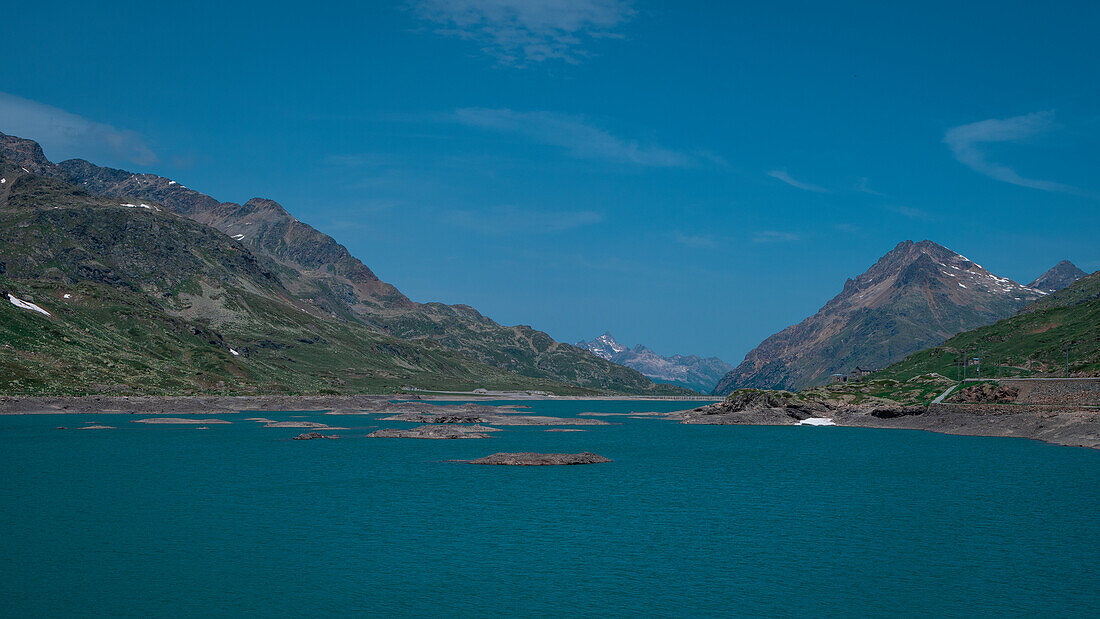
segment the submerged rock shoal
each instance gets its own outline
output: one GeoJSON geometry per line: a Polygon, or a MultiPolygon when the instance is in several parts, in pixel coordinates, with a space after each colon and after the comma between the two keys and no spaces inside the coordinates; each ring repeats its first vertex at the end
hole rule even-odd
{"type": "Polygon", "coordinates": [[[197,425],[220,424],[229,424],[233,422],[219,419],[178,418],[172,417],[158,417],[152,418],[132,420],[132,423],[155,424],[178,425],[197,425]]]}
{"type": "Polygon", "coordinates": [[[371,438],[399,438],[422,439],[478,439],[491,438],[487,431],[497,431],[497,428],[487,428],[482,426],[438,425],[424,425],[409,429],[387,428],[377,430],[367,435],[371,438]]]}
{"type": "Polygon", "coordinates": [[[609,425],[609,423],[601,420],[585,418],[567,418],[544,416],[512,415],[501,415],[474,413],[467,414],[459,413],[436,414],[416,413],[402,413],[381,418],[385,421],[400,421],[429,424],[488,424],[508,426],[553,426],[557,425],[572,426],[582,426],[609,425]]]}
{"type": "Polygon", "coordinates": [[[488,465],[528,466],[565,465],[593,464],[611,462],[612,460],[594,453],[586,452],[575,454],[564,454],[558,453],[548,454],[524,452],[525,453],[497,453],[478,459],[466,461],[471,464],[488,465]]]}
{"type": "Polygon", "coordinates": [[[302,440],[325,439],[335,439],[340,438],[336,435],[326,435],[316,432],[310,432],[308,433],[304,433],[294,437],[292,440],[302,440]]]}

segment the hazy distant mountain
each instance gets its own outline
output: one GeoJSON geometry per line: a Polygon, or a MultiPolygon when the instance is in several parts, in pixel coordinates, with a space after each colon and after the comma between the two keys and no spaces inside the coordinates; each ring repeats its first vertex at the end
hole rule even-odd
{"type": "Polygon", "coordinates": [[[733,369],[733,366],[715,357],[704,358],[694,355],[682,355],[662,356],[642,345],[629,349],[616,341],[610,333],[606,332],[593,340],[577,342],[577,346],[588,349],[594,354],[603,358],[636,370],[654,381],[681,386],[708,394],[726,373],[733,369]]]}
{"type": "Polygon", "coordinates": [[[1067,260],[1063,260],[1028,285],[1029,287],[1044,291],[1049,293],[1057,291],[1067,287],[1088,274],[1086,273],[1067,260]]]}
{"type": "MultiPolygon", "coordinates": [[[[111,212],[121,221],[132,218],[131,212],[160,213],[154,223],[172,221],[176,227],[189,223],[205,224],[195,229],[216,234],[278,282],[276,298],[321,316],[421,345],[408,350],[437,350],[439,346],[462,353],[451,360],[473,359],[518,376],[597,389],[639,393],[677,393],[670,385],[657,385],[638,372],[594,356],[525,325],[501,326],[469,306],[412,302],[395,287],[383,281],[332,238],[293,217],[275,201],[257,198],[242,204],[222,202],[163,177],[101,167],[82,160],[69,160],[56,165],[47,160],[36,142],[0,133],[0,162],[10,172],[0,188],[23,206],[53,210],[51,200],[59,203],[58,215],[79,212],[63,210],[73,195],[83,209],[115,204],[111,212]],[[150,205],[150,209],[121,207],[129,203],[150,205]]],[[[73,282],[97,267],[114,274],[116,267],[106,268],[92,262],[71,273],[40,260],[36,262],[44,269],[62,270],[53,274],[73,282]]],[[[33,246],[7,245],[8,256],[0,257],[0,276],[4,271],[4,259],[14,264],[35,250],[33,246]]],[[[87,241],[82,228],[52,226],[49,233],[61,239],[67,234],[75,246],[87,241]]],[[[118,241],[117,248],[125,247],[134,254],[127,261],[147,262],[153,270],[157,265],[143,256],[156,248],[118,241]]],[[[115,251],[109,235],[97,239],[98,250],[115,251]]],[[[114,230],[106,221],[99,221],[89,231],[114,230]]],[[[188,245],[177,245],[181,251],[201,251],[188,245]]],[[[224,315],[220,303],[215,309],[219,318],[224,315]]],[[[35,271],[29,266],[25,273],[31,277],[35,271]]],[[[423,370],[431,374],[430,363],[423,370]]]]}
{"type": "Polygon", "coordinates": [[[725,394],[742,387],[797,389],[827,381],[832,373],[849,372],[856,367],[880,369],[916,351],[940,344],[952,335],[1010,316],[1047,293],[992,274],[963,255],[927,240],[922,242],[902,241],[863,274],[846,282],[842,291],[810,318],[771,336],[749,353],[738,367],[726,375],[716,387],[715,394],[725,394]]]}

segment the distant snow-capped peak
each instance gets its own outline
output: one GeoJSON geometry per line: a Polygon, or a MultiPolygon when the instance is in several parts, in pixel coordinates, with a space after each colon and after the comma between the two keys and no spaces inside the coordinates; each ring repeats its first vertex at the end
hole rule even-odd
{"type": "Polygon", "coordinates": [[[588,350],[594,354],[606,360],[611,360],[614,355],[618,353],[625,352],[627,348],[616,341],[610,333],[606,332],[591,341],[582,341],[577,343],[577,346],[588,350]]]}

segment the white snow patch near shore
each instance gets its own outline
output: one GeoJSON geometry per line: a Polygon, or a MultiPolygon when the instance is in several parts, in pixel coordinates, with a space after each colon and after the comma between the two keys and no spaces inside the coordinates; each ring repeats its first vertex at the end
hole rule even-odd
{"type": "Polygon", "coordinates": [[[178,183],[177,182],[173,180],[171,180],[167,183],[170,185],[174,185],[178,183]]]}
{"type": "Polygon", "coordinates": [[[831,426],[836,425],[831,418],[808,418],[803,420],[799,421],[798,425],[823,426],[831,426]]]}
{"type": "Polygon", "coordinates": [[[7,295],[10,302],[17,307],[23,309],[38,312],[48,317],[52,314],[35,304],[18,298],[9,293],[7,295]]]}

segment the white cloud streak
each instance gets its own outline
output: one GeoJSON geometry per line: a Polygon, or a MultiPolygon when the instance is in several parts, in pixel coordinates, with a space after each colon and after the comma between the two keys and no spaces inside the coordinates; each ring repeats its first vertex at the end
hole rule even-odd
{"type": "Polygon", "coordinates": [[[1016,142],[1042,133],[1054,127],[1051,112],[1038,112],[1005,119],[991,119],[951,128],[946,132],[943,140],[957,160],[975,171],[1000,181],[1040,190],[1081,194],[1078,188],[1052,181],[1023,177],[1012,168],[1006,165],[988,161],[980,146],[987,143],[1016,142]]]}
{"type": "Polygon", "coordinates": [[[822,193],[829,192],[826,188],[816,185],[800,181],[791,177],[786,169],[770,170],[766,174],[771,177],[796,188],[807,191],[822,193]]]}
{"type": "Polygon", "coordinates": [[[619,38],[614,29],[632,18],[635,12],[627,0],[414,0],[412,4],[418,16],[441,25],[437,33],[472,41],[502,65],[520,67],[532,63],[556,60],[576,64],[589,54],[582,48],[586,41],[599,38],[619,38]]]}
{"type": "Polygon", "coordinates": [[[546,111],[528,112],[519,112],[508,109],[467,108],[456,110],[452,119],[463,125],[525,136],[535,142],[565,149],[571,156],[582,159],[597,159],[653,167],[684,167],[696,164],[692,156],[657,146],[640,144],[636,141],[623,139],[588,123],[584,118],[546,111]]]}
{"type": "Polygon", "coordinates": [[[117,159],[140,165],[152,165],[160,160],[140,134],[93,121],[57,108],[9,94],[0,92],[0,131],[12,135],[37,141],[49,158],[56,160],[60,158],[77,157],[89,159],[117,159]]]}

